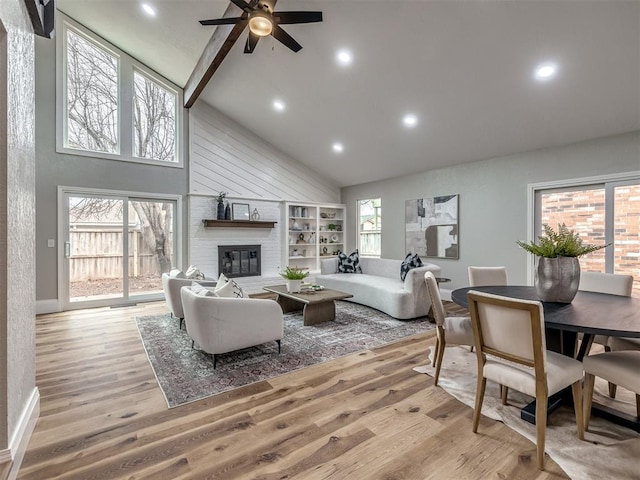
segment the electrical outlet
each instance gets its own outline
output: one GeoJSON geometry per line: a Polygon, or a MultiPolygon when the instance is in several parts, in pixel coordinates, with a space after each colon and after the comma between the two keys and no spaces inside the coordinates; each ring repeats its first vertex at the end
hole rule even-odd
{"type": "Polygon", "coordinates": [[[53,239],[48,239],[47,242],[47,247],[50,248],[54,248],[55,246],[55,240],[53,239]]]}

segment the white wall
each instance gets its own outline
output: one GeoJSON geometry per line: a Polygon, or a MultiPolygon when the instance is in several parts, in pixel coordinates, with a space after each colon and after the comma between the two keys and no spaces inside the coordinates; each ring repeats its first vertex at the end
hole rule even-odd
{"type": "Polygon", "coordinates": [[[34,39],[31,25],[22,0],[1,0],[0,5],[0,49],[2,50],[0,64],[0,190],[2,197],[0,211],[0,376],[0,462],[14,459],[14,474],[21,461],[21,450],[25,445],[38,414],[38,393],[35,383],[35,296],[34,292],[35,264],[35,180],[34,83],[35,79],[34,60],[34,39]]]}
{"type": "Polygon", "coordinates": [[[527,285],[527,254],[516,245],[515,240],[527,240],[527,230],[530,220],[527,215],[527,185],[533,183],[636,171],[640,172],[640,131],[592,140],[566,146],[528,152],[435,170],[426,170],[418,174],[344,188],[342,192],[342,203],[347,204],[348,228],[351,249],[355,248],[356,200],[361,199],[382,197],[382,257],[403,258],[405,254],[405,224],[404,216],[405,200],[459,193],[460,255],[459,260],[429,259],[442,267],[442,275],[454,280],[444,288],[459,288],[467,285],[467,267],[471,265],[506,265],[510,282],[527,285]]]}
{"type": "Polygon", "coordinates": [[[190,151],[189,194],[217,195],[220,191],[228,192],[230,197],[241,198],[250,198],[304,202],[337,203],[340,196],[339,188],[331,181],[280,151],[261,138],[253,134],[207,104],[199,102],[190,110],[190,151]]]}
{"type": "MultiPolygon", "coordinates": [[[[276,277],[281,264],[282,250],[281,208],[280,202],[255,200],[250,202],[251,212],[257,207],[261,220],[274,221],[278,222],[274,229],[240,228],[205,228],[202,219],[216,219],[216,204],[210,197],[196,196],[190,196],[189,217],[190,263],[195,265],[208,276],[217,277],[218,273],[218,245],[232,245],[257,244],[261,245],[261,268],[263,277],[276,277]]],[[[243,284],[243,279],[238,279],[238,283],[243,284]]],[[[231,202],[236,200],[231,198],[231,202]]]]}
{"type": "MultiPolygon", "coordinates": [[[[206,104],[199,102],[190,110],[189,223],[189,263],[196,265],[207,275],[214,277],[218,274],[217,245],[260,244],[262,253],[262,277],[274,277],[282,265],[283,237],[284,228],[282,224],[284,201],[320,203],[339,203],[340,191],[334,183],[283,153],[206,104]],[[256,207],[260,214],[260,219],[278,222],[274,229],[204,228],[202,219],[216,219],[216,205],[212,197],[222,191],[230,193],[227,198],[230,202],[249,203],[251,213],[256,207]]],[[[252,282],[248,278],[237,280],[242,285],[252,282]]]]}

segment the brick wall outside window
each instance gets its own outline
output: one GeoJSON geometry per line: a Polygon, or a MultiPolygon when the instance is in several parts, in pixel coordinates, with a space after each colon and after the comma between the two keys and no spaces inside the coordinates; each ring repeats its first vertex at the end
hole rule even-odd
{"type": "MultiPolygon", "coordinates": [[[[604,188],[585,190],[579,190],[567,192],[543,193],[541,197],[541,219],[543,224],[547,223],[555,229],[562,223],[575,230],[585,242],[599,245],[605,243],[605,192],[604,188]]],[[[614,273],[634,275],[634,297],[640,297],[640,185],[615,187],[614,202],[614,245],[607,248],[614,248],[614,273]]],[[[580,258],[580,264],[583,271],[605,272],[605,255],[603,249],[580,258]]]]}

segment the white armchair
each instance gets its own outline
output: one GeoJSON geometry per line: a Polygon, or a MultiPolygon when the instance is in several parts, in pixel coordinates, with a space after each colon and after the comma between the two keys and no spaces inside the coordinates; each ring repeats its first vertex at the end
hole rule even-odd
{"type": "Polygon", "coordinates": [[[166,304],[171,313],[174,317],[178,318],[180,323],[179,327],[182,328],[182,324],[184,320],[184,316],[182,302],[180,294],[180,289],[184,286],[190,286],[194,280],[202,285],[210,287],[217,285],[215,279],[208,278],[204,280],[197,280],[185,278],[174,278],[163,272],[162,277],[162,281],[166,304]]]}
{"type": "Polygon", "coordinates": [[[191,291],[190,287],[182,287],[181,292],[182,305],[184,310],[186,330],[192,340],[192,348],[196,342],[200,348],[213,356],[214,369],[216,365],[217,355],[273,341],[277,341],[279,353],[283,334],[283,313],[279,304],[273,300],[246,298],[226,298],[211,296],[200,296],[191,291]]]}

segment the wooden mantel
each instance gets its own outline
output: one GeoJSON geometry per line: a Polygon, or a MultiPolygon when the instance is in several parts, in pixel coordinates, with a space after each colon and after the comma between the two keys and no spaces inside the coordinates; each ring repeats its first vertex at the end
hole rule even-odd
{"type": "Polygon", "coordinates": [[[222,228],[274,228],[277,222],[271,221],[260,221],[238,220],[225,220],[203,219],[203,223],[205,227],[222,228]]]}

